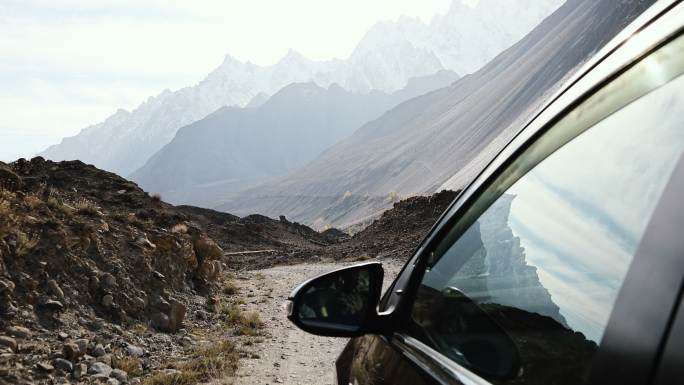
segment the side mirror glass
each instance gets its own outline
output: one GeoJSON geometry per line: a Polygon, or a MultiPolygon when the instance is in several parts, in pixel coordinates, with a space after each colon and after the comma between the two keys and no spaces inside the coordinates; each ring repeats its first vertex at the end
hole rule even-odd
{"type": "Polygon", "coordinates": [[[353,266],[330,272],[307,281],[293,290],[288,300],[288,319],[301,329],[315,335],[348,337],[359,336],[373,331],[378,316],[376,309],[380,296],[384,271],[380,263],[372,262],[353,266]]]}

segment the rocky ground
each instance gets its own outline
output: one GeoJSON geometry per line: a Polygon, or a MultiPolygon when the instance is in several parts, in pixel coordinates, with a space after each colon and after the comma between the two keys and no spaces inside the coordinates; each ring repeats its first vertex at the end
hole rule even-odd
{"type": "Polygon", "coordinates": [[[380,257],[395,272],[455,194],[447,191],[432,198],[420,197],[398,203],[373,224],[351,237],[335,229],[320,233],[282,217],[278,220],[255,215],[242,218],[205,209],[171,206],[139,189],[134,183],[77,161],[55,163],[38,158],[0,165],[0,383],[105,383],[188,384],[205,382],[258,384],[269,383],[317,384],[320,378],[331,379],[330,366],[343,341],[308,336],[290,326],[279,309],[287,293],[300,281],[324,271],[354,261],[380,257]]]}
{"type": "MultiPolygon", "coordinates": [[[[242,361],[237,372],[235,383],[239,385],[298,384],[332,385],[334,381],[334,362],[348,340],[344,338],[329,338],[310,335],[298,329],[286,319],[283,306],[291,290],[306,279],[352,264],[352,262],[328,262],[324,263],[277,266],[261,270],[252,270],[239,273],[237,281],[246,297],[245,311],[257,311],[261,316],[265,325],[262,342],[247,348],[248,358],[242,361]]],[[[388,285],[398,273],[402,265],[397,259],[379,259],[383,264],[386,274],[384,283],[388,285]]]]}

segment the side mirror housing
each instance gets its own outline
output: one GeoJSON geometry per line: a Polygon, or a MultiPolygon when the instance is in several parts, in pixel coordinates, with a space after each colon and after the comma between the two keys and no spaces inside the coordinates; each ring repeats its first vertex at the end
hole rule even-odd
{"type": "Polygon", "coordinates": [[[301,329],[312,334],[334,337],[354,337],[377,331],[378,320],[377,307],[380,297],[384,272],[381,264],[377,262],[371,262],[348,267],[324,274],[303,283],[293,290],[288,299],[287,318],[301,329]]]}

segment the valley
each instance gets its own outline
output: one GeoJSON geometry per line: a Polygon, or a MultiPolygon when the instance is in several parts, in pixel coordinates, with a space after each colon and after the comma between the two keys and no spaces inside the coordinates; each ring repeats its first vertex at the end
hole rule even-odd
{"type": "MultiPolygon", "coordinates": [[[[203,383],[237,385],[332,385],[335,381],[334,362],[348,339],[316,337],[299,330],[286,319],[284,304],[292,289],[307,279],[332,270],[362,262],[382,262],[386,289],[442,214],[505,146],[592,64],[594,55],[655,2],[651,0],[616,1],[604,0],[449,0],[442,11],[404,17],[394,1],[383,5],[398,13],[390,20],[354,18],[355,31],[327,29],[339,17],[326,9],[318,16],[288,6],[280,11],[256,9],[240,28],[235,11],[259,6],[221,2],[171,10],[157,2],[115,9],[108,3],[82,12],[44,5],[48,18],[20,2],[0,6],[39,24],[74,32],[74,20],[90,22],[94,38],[78,51],[84,54],[101,46],[123,49],[94,61],[60,57],[60,49],[22,51],[49,40],[46,28],[40,39],[18,35],[9,67],[15,94],[0,95],[3,110],[2,137],[25,137],[19,160],[7,140],[0,160],[0,384],[190,385],[203,383]],[[140,22],[145,33],[119,40],[108,28],[126,30],[140,22]],[[315,60],[283,44],[308,42],[315,60]],[[69,125],[86,126],[72,111],[79,111],[94,123],[75,132],[69,125]],[[275,60],[258,65],[247,59],[250,54],[275,60]],[[21,131],[41,120],[56,120],[25,132],[21,131]],[[171,50],[167,60],[155,57],[171,50]],[[241,54],[225,54],[236,46],[241,54]]],[[[565,329],[568,323],[508,222],[514,195],[495,195],[500,204],[489,207],[496,216],[473,227],[477,262],[465,272],[479,279],[512,279],[527,291],[516,298],[528,308],[544,307],[554,323],[565,329]]],[[[342,313],[358,318],[365,301],[340,295],[342,313]]],[[[312,308],[328,317],[333,289],[323,287],[312,308]]],[[[459,302],[460,287],[449,282],[429,290],[459,302]]],[[[568,333],[576,352],[592,351],[582,335],[568,333]]],[[[543,322],[539,317],[518,314],[524,322],[543,322]]],[[[356,5],[365,16],[367,4],[356,5]]],[[[445,283],[453,274],[445,268],[445,283]]]]}

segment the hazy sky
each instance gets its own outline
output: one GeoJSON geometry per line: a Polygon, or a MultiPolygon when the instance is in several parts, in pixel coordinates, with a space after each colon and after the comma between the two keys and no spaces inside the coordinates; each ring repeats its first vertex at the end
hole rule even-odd
{"type": "MultiPolygon", "coordinates": [[[[101,121],[119,108],[133,109],[149,95],[155,95],[166,88],[175,89],[198,82],[222,61],[226,54],[261,65],[273,64],[291,48],[313,59],[346,58],[363,35],[375,22],[409,15],[429,21],[432,15],[448,10],[451,0],[287,0],[218,0],[214,1],[120,0],[1,0],[0,5],[0,160],[11,160],[21,156],[28,157],[67,136],[76,134],[81,128],[101,121]]],[[[472,5],[478,0],[465,0],[472,5]]]]}

